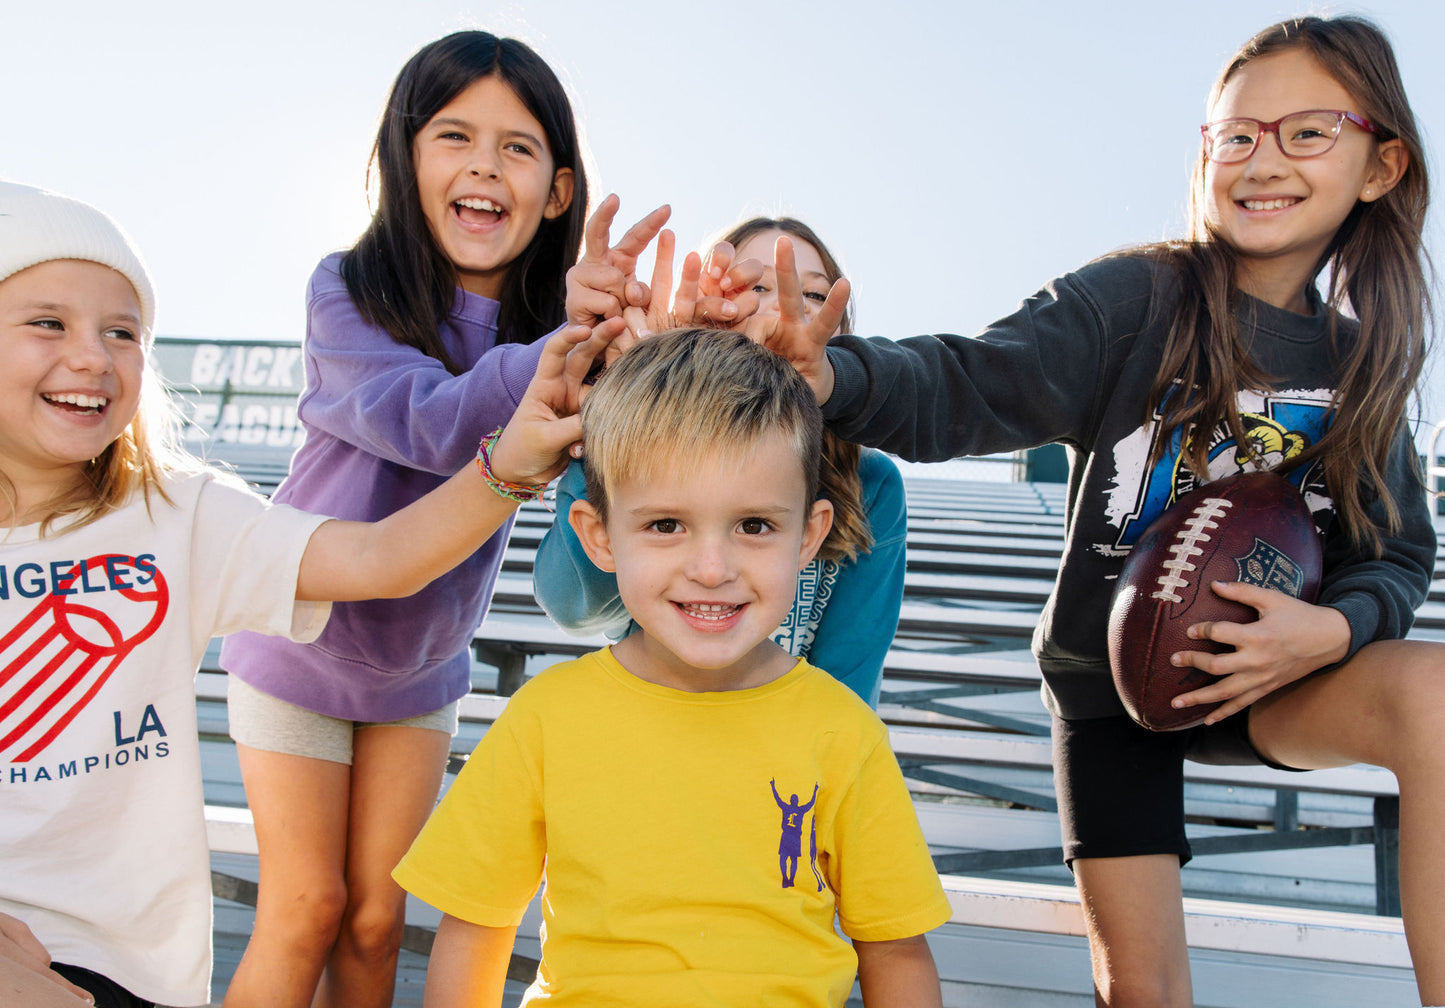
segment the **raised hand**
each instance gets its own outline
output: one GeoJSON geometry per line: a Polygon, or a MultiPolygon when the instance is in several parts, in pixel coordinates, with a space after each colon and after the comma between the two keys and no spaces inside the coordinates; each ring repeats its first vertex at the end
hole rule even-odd
{"type": "Polygon", "coordinates": [[[832,285],[824,302],[809,320],[791,239],[780,235],[775,246],[775,268],[778,304],[778,315],[755,315],[745,321],[741,327],[751,338],[787,359],[808,382],[819,402],[826,402],[832,392],[833,372],[825,352],[826,345],[842,321],[850,293],[850,284],[842,277],[832,285]]]}
{"type": "Polygon", "coordinates": [[[536,372],[512,418],[491,453],[491,471],[505,482],[543,484],[558,476],[566,468],[569,448],[580,441],[582,431],[579,413],[590,373],[625,328],[621,318],[612,318],[593,327],[572,326],[553,335],[542,353],[536,372]]]}
{"type": "Polygon", "coordinates": [[[672,313],[677,325],[695,325],[716,328],[735,328],[757,311],[758,299],[752,288],[763,275],[764,265],[753,258],[734,263],[735,250],[729,242],[717,242],[704,259],[692,252],[684,259],[683,273],[673,305],[672,313]]]}
{"type": "Polygon", "coordinates": [[[566,283],[566,311],[568,321],[573,324],[591,326],[605,319],[620,317],[629,306],[645,306],[651,297],[647,287],[635,279],[636,260],[658,234],[670,216],[670,207],[666,205],[657,208],[633,225],[615,246],[610,245],[610,229],[620,206],[620,199],[612,193],[603,200],[588,221],[584,233],[583,256],[568,272],[566,283]]]}

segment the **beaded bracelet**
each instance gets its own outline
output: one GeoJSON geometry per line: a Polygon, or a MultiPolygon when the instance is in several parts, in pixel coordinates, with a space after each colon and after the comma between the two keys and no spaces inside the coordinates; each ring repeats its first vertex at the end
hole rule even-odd
{"type": "Polygon", "coordinates": [[[491,452],[503,432],[503,427],[498,427],[480,442],[476,462],[483,479],[492,490],[501,496],[519,503],[524,503],[542,499],[547,487],[546,485],[520,484],[504,480],[496,476],[491,469],[491,452]]]}

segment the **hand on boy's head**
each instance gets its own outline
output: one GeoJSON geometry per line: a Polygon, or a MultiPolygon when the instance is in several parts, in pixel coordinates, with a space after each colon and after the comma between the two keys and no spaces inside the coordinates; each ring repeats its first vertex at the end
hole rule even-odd
{"type": "Polygon", "coordinates": [[[670,206],[664,205],[654,210],[631,227],[615,246],[610,245],[610,229],[621,203],[616,194],[610,194],[588,220],[584,233],[583,255],[567,275],[567,319],[574,324],[590,325],[601,319],[619,317],[628,306],[646,306],[651,296],[646,285],[636,281],[635,274],[637,259],[659,233],[670,215],[670,206]]]}
{"type": "Polygon", "coordinates": [[[506,482],[543,484],[563,472],[568,462],[568,451],[581,437],[580,407],[589,387],[585,380],[604,351],[626,328],[621,319],[610,319],[593,327],[571,326],[552,336],[544,350],[534,376],[505,431],[491,452],[492,472],[506,482]]]}

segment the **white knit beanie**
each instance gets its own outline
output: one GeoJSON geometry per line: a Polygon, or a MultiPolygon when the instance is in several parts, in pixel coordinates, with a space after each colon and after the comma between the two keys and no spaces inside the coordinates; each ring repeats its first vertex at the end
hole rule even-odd
{"type": "Polygon", "coordinates": [[[26,185],[0,180],[0,282],[28,267],[52,260],[75,259],[96,262],[118,271],[130,281],[138,297],[142,327],[147,335],[152,334],[155,315],[155,300],[150,278],[137,250],[123,231],[107,216],[88,204],[26,185]]]}

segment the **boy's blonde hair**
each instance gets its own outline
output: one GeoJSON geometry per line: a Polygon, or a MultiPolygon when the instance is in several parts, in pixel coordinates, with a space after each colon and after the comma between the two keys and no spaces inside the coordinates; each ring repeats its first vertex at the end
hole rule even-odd
{"type": "Polygon", "coordinates": [[[604,372],[582,405],[587,499],[605,522],[609,489],[624,480],[651,481],[665,471],[695,470],[719,459],[742,458],[766,433],[781,433],[794,443],[803,472],[808,504],[818,498],[822,414],[808,385],[784,359],[735,332],[679,328],[639,342],[604,372]]]}

